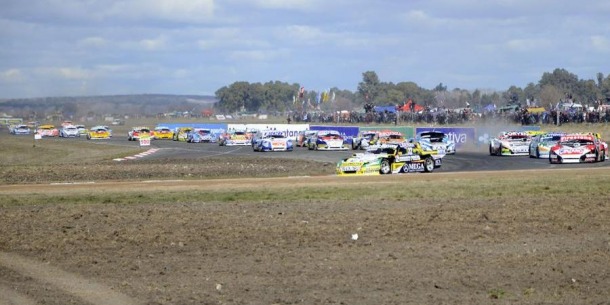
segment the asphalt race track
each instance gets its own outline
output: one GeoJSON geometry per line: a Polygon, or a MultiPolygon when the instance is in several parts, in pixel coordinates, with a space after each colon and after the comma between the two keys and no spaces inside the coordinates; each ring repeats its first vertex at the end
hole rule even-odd
{"type": "MultiPolygon", "coordinates": [[[[336,163],[341,159],[359,151],[312,151],[305,148],[297,147],[291,152],[254,152],[250,146],[236,146],[230,147],[220,146],[215,143],[190,143],[167,140],[153,140],[149,148],[159,148],[158,152],[143,159],[160,158],[172,158],[181,159],[225,156],[229,159],[233,156],[257,156],[263,158],[287,158],[308,159],[336,163]]],[[[479,171],[504,170],[549,169],[585,168],[600,167],[610,167],[610,162],[578,164],[550,164],[547,159],[537,159],[524,156],[501,157],[489,155],[487,145],[465,151],[459,151],[454,155],[449,155],[444,158],[442,167],[436,170],[444,172],[479,171]]],[[[126,137],[115,136],[108,140],[91,140],[103,145],[122,145],[138,147],[140,142],[134,141],[128,141],[126,137]]],[[[78,139],[55,139],[59,141],[88,141],[84,138],[78,139]]],[[[138,162],[136,159],[126,162],[138,162]]]]}

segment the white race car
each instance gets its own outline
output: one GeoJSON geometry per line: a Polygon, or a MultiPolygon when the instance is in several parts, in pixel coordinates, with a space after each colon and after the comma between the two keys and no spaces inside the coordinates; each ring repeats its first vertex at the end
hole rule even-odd
{"type": "Polygon", "coordinates": [[[532,139],[531,134],[524,132],[518,132],[513,131],[509,132],[502,132],[495,138],[490,141],[489,150],[490,155],[505,156],[527,156],[529,153],[529,146],[532,139]]]}
{"type": "Polygon", "coordinates": [[[27,135],[31,134],[31,130],[29,126],[27,125],[21,124],[12,127],[9,129],[11,134],[18,135],[27,135]]]}
{"type": "Polygon", "coordinates": [[[451,141],[446,133],[438,131],[425,131],[417,134],[416,137],[416,141],[418,141],[424,150],[437,150],[441,154],[456,154],[456,144],[452,139],[451,141]]]}
{"type": "Polygon", "coordinates": [[[72,125],[65,125],[67,126],[63,126],[60,130],[59,136],[62,137],[66,138],[71,137],[80,137],[80,133],[78,128],[76,126],[72,125]]]}
{"type": "Polygon", "coordinates": [[[270,130],[268,131],[257,131],[254,136],[252,142],[252,147],[254,151],[293,151],[294,147],[294,144],[292,139],[286,137],[283,132],[270,130]]]}

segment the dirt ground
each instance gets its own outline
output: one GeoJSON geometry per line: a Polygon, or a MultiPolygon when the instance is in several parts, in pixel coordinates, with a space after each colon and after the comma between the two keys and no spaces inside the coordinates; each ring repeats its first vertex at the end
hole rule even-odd
{"type": "MultiPolygon", "coordinates": [[[[399,198],[377,202],[359,201],[338,203],[303,200],[276,204],[263,203],[254,199],[247,203],[214,203],[201,198],[191,203],[120,205],[112,203],[85,205],[54,203],[38,206],[0,206],[0,304],[373,304],[610,304],[610,210],[607,198],[598,196],[556,202],[533,197],[516,203],[500,198],[494,202],[479,202],[472,200],[438,200],[434,198],[399,198]]],[[[237,185],[244,188],[268,184],[278,187],[294,187],[300,184],[339,185],[362,181],[335,177],[321,176],[302,180],[263,178],[214,181],[196,180],[180,186],[186,191],[192,187],[210,188],[237,185]]],[[[108,183],[94,187],[112,189],[142,187],[134,183],[108,183]]],[[[26,186],[12,188],[16,193],[34,187],[41,193],[58,186],[26,186]]],[[[454,179],[456,175],[437,173],[413,179],[454,179]]],[[[91,185],[67,186],[86,190],[91,185]]]]}

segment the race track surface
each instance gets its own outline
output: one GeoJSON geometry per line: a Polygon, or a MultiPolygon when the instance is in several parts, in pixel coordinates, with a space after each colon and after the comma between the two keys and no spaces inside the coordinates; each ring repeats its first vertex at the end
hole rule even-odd
{"type": "MultiPolygon", "coordinates": [[[[189,143],[165,140],[154,140],[149,147],[159,149],[156,153],[145,158],[181,158],[181,159],[223,156],[258,156],[262,158],[293,158],[335,163],[342,159],[360,151],[315,151],[305,148],[297,147],[293,152],[256,152],[249,146],[234,146],[230,147],[220,146],[215,143],[189,143]]],[[[547,159],[537,159],[526,156],[489,156],[487,145],[460,150],[454,155],[447,155],[443,160],[443,166],[437,171],[449,172],[504,170],[545,169],[561,168],[606,167],[610,166],[610,162],[579,164],[550,164],[547,159]]],[[[138,142],[128,141],[126,137],[114,137],[109,140],[99,141],[100,144],[140,146],[138,142]]]]}

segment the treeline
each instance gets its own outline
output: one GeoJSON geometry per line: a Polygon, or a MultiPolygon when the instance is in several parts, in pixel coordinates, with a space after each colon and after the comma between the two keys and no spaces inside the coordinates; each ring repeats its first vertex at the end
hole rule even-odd
{"type": "Polygon", "coordinates": [[[587,105],[610,103],[610,77],[598,72],[596,80],[579,79],[578,76],[563,69],[556,69],[552,72],[545,72],[537,83],[529,83],[524,89],[513,85],[505,91],[486,91],[478,89],[473,91],[457,88],[450,90],[442,83],[431,89],[425,89],[413,82],[382,82],[374,71],[363,72],[363,77],[355,92],[333,88],[321,91],[310,90],[296,83],[291,84],[277,81],[264,83],[235,82],[216,91],[217,109],[222,112],[263,112],[306,111],[315,109],[326,110],[346,110],[361,109],[367,103],[375,105],[396,105],[411,100],[418,104],[429,107],[463,108],[468,107],[478,109],[494,103],[498,107],[511,104],[534,105],[550,108],[560,101],[570,100],[587,105]],[[324,97],[333,96],[324,100],[324,97]]]}
{"type": "Polygon", "coordinates": [[[6,113],[18,117],[30,119],[43,119],[50,115],[58,115],[65,118],[96,117],[101,117],[105,115],[113,115],[117,116],[130,115],[134,117],[176,111],[186,111],[199,113],[204,109],[213,107],[216,100],[213,96],[154,94],[139,94],[133,95],[86,96],[68,97],[50,97],[19,99],[10,99],[0,102],[0,113],[6,113]]]}

